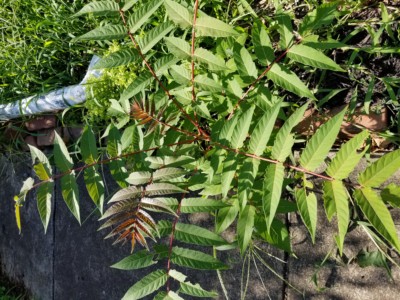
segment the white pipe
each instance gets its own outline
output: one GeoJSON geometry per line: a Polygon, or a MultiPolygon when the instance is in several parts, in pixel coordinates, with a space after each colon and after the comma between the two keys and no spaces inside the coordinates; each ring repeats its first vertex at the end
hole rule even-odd
{"type": "Polygon", "coordinates": [[[102,74],[100,70],[92,70],[93,65],[99,60],[99,57],[93,56],[89,65],[88,71],[80,84],[66,87],[53,91],[43,95],[37,95],[33,96],[7,104],[0,105],[0,120],[4,121],[23,116],[33,115],[45,112],[50,112],[64,109],[69,107],[86,101],[87,98],[86,93],[86,82],[90,76],[98,77],[102,74]]]}

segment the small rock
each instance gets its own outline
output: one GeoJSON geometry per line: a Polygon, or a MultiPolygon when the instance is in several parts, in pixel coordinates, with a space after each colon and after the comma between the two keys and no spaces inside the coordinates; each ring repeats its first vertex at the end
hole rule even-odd
{"type": "Polygon", "coordinates": [[[51,115],[47,116],[41,116],[34,119],[26,122],[25,125],[28,131],[36,131],[42,129],[46,129],[53,128],[56,126],[56,122],[57,120],[55,115],[51,115]]]}
{"type": "MultiPolygon", "coordinates": [[[[32,136],[26,136],[24,140],[27,145],[32,145],[30,146],[38,147],[36,139],[36,137],[32,136]]],[[[25,150],[29,150],[29,147],[26,146],[25,150]]]]}
{"type": "Polygon", "coordinates": [[[46,146],[50,146],[54,144],[55,134],[55,132],[56,130],[59,135],[61,132],[61,128],[56,128],[55,130],[53,129],[49,129],[39,130],[38,132],[37,141],[37,145],[41,147],[46,146]]]}

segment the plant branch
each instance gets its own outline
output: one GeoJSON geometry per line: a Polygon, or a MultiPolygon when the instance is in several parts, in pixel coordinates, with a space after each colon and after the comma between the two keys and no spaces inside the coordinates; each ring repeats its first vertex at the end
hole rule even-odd
{"type": "Polygon", "coordinates": [[[125,17],[124,11],[120,10],[119,12],[123,23],[126,29],[127,29],[127,33],[130,39],[142,60],[153,77],[156,80],[158,84],[168,97],[174,104],[191,123],[196,127],[200,134],[208,136],[200,127],[198,123],[189,116],[183,108],[166,87],[161,81],[156,74],[154,70],[144,55],[135,39],[130,31],[127,23],[125,17]]]}
{"type": "Polygon", "coordinates": [[[29,190],[29,191],[34,189],[38,187],[47,182],[53,181],[58,179],[75,171],[80,172],[88,168],[101,164],[105,164],[118,159],[131,156],[133,155],[142,153],[156,150],[164,146],[166,147],[170,147],[185,144],[190,144],[198,140],[200,138],[194,138],[194,139],[182,141],[171,144],[159,146],[141,150],[131,152],[123,154],[117,156],[102,160],[96,161],[92,163],[83,165],[83,166],[71,169],[65,172],[57,174],[53,176],[46,180],[41,181],[32,186],[29,190]]]}
{"type": "MultiPolygon", "coordinates": [[[[276,164],[281,163],[280,161],[268,158],[245,152],[234,149],[217,142],[213,142],[215,145],[228,151],[232,152],[249,157],[260,160],[265,161],[269,163],[276,164]]],[[[296,166],[286,163],[282,163],[285,167],[301,172],[307,174],[320,178],[325,180],[330,181],[334,180],[334,178],[320,174],[310,171],[301,167],[296,166]]]]}
{"type": "Polygon", "coordinates": [[[270,71],[274,64],[275,64],[281,61],[287,54],[293,46],[298,44],[302,41],[301,40],[300,38],[289,47],[282,53],[272,61],[263,72],[249,87],[241,97],[236,104],[232,111],[228,116],[228,120],[232,118],[235,112],[239,107],[240,105],[245,99],[248,95],[255,87],[258,82],[270,71]]]}

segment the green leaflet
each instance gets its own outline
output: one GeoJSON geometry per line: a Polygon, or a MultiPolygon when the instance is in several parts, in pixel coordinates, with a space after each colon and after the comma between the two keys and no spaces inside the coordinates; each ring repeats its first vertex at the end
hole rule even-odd
{"type": "Polygon", "coordinates": [[[217,259],[212,256],[199,251],[183,248],[176,246],[172,248],[172,256],[171,261],[176,264],[180,266],[194,269],[205,270],[214,270],[227,269],[228,267],[217,259]]]}
{"type": "Polygon", "coordinates": [[[223,91],[223,87],[219,83],[214,80],[210,78],[205,75],[197,75],[194,80],[197,86],[200,87],[201,90],[213,92],[217,93],[221,93],[223,91]]]}
{"type": "Polygon", "coordinates": [[[86,126],[84,129],[80,142],[80,147],[82,158],[86,165],[87,164],[91,164],[95,162],[96,162],[98,156],[98,152],[96,144],[96,139],[90,126],[86,126]]]}
{"type": "Polygon", "coordinates": [[[80,224],[80,220],[79,201],[78,203],[79,196],[79,192],[75,177],[75,173],[73,170],[71,173],[61,177],[60,184],[61,182],[62,195],[65,202],[67,206],[78,221],[80,224]]]}
{"type": "MultiPolygon", "coordinates": [[[[317,221],[317,199],[313,191],[307,194],[306,187],[300,188],[295,188],[295,196],[300,214],[301,217],[305,225],[310,233],[313,243],[315,243],[315,237],[317,221]]],[[[306,183],[305,179],[304,180],[306,183]]]]}
{"type": "Polygon", "coordinates": [[[146,33],[146,35],[142,37],[137,41],[141,50],[143,54],[145,54],[150,50],[163,38],[174,28],[174,24],[171,22],[167,21],[158,26],[155,27],[146,33]]]}
{"type": "Polygon", "coordinates": [[[181,282],[179,292],[183,293],[184,294],[196,297],[210,298],[214,298],[218,296],[216,292],[204,290],[199,284],[193,284],[189,282],[181,282]]]}
{"type": "Polygon", "coordinates": [[[276,84],[281,87],[301,97],[305,97],[310,99],[317,100],[313,94],[302,81],[298,78],[296,74],[288,69],[284,66],[276,63],[271,68],[267,74],[268,79],[272,80],[276,84]]]}
{"type": "Polygon", "coordinates": [[[20,190],[19,194],[14,196],[15,206],[15,215],[17,226],[19,230],[20,235],[21,233],[21,228],[22,230],[21,223],[20,212],[20,208],[23,204],[25,201],[27,194],[32,188],[34,184],[34,180],[32,177],[28,177],[23,183],[23,184],[20,190]]]}
{"type": "Polygon", "coordinates": [[[310,139],[301,155],[300,159],[300,163],[302,167],[308,170],[313,171],[318,167],[319,167],[326,157],[334,142],[339,132],[342,121],[346,112],[346,109],[343,109],[343,111],[332,118],[329,121],[322,125],[310,139]]]}
{"type": "Polygon", "coordinates": [[[166,42],[169,52],[173,54],[175,56],[179,58],[184,59],[191,57],[191,48],[189,44],[184,40],[179,38],[173,37],[167,37],[163,39],[166,41],[166,42]]]}
{"type": "Polygon", "coordinates": [[[65,173],[70,172],[61,178],[61,185],[62,195],[65,202],[72,213],[80,224],[79,202],[78,204],[79,195],[78,188],[75,177],[75,172],[71,170],[73,166],[72,160],[64,143],[60,136],[55,131],[54,150],[54,155],[55,161],[57,168],[59,168],[61,172],[65,173]]]}
{"type": "Polygon", "coordinates": [[[128,0],[126,1],[125,2],[125,3],[121,10],[125,12],[129,10],[132,6],[138,2],[138,0],[128,0]]]}
{"type": "Polygon", "coordinates": [[[289,48],[290,46],[294,41],[293,30],[291,22],[290,16],[285,13],[281,12],[277,12],[276,18],[279,24],[278,31],[280,35],[280,39],[279,40],[281,49],[283,50],[289,48]]]}
{"type": "Polygon", "coordinates": [[[154,69],[157,76],[160,76],[172,66],[178,62],[180,60],[172,55],[166,55],[155,61],[154,65],[154,69]]]}
{"type": "Polygon", "coordinates": [[[189,70],[183,66],[181,65],[175,65],[171,67],[169,71],[174,80],[180,84],[185,85],[187,85],[191,80],[191,74],[189,70]]]}
{"type": "Polygon", "coordinates": [[[264,213],[266,220],[268,230],[270,230],[272,223],[278,208],[281,197],[284,175],[284,166],[280,163],[275,164],[269,164],[266,170],[264,178],[263,191],[262,205],[264,213]]]}
{"type": "Polygon", "coordinates": [[[389,203],[392,207],[400,208],[400,186],[397,185],[393,183],[391,183],[382,190],[381,195],[381,196],[385,203],[389,203]]]}
{"type": "Polygon", "coordinates": [[[153,260],[154,254],[149,252],[146,250],[141,250],[127,257],[126,257],[117,263],[111,266],[113,268],[124,270],[131,270],[145,268],[157,263],[157,262],[153,260]]]}
{"type": "Polygon", "coordinates": [[[149,21],[152,14],[163,4],[163,0],[154,0],[150,2],[149,2],[138,9],[129,17],[128,24],[130,32],[130,33],[134,34],[145,22],[149,21]]]}
{"type": "Polygon", "coordinates": [[[191,12],[186,8],[180,4],[174,1],[169,0],[165,0],[164,5],[166,9],[166,11],[169,17],[174,23],[178,25],[182,28],[184,29],[192,26],[193,16],[191,12]]]}
{"type": "Polygon", "coordinates": [[[335,71],[345,72],[345,70],[341,68],[338,64],[328,57],[321,52],[311,47],[304,45],[298,44],[291,47],[287,55],[290,58],[300,63],[314,67],[322,69],[326,69],[330,70],[335,71]]]}
{"type": "Polygon", "coordinates": [[[364,130],[343,145],[333,159],[326,170],[326,173],[330,176],[336,179],[343,179],[347,178],[354,169],[364,154],[367,149],[360,153],[357,153],[357,150],[361,147],[365,140],[369,135],[368,131],[364,130]]]}
{"type": "MultiPolygon", "coordinates": [[[[182,223],[178,222],[175,227],[175,238],[180,241],[193,244],[207,246],[216,246],[225,245],[228,243],[217,234],[208,230],[203,228],[196,225],[182,223]]],[[[158,224],[158,229],[161,236],[169,235],[172,231],[172,223],[168,221],[160,221],[158,224]]]]}
{"type": "Polygon", "coordinates": [[[210,212],[221,209],[222,208],[229,207],[230,205],[226,203],[219,200],[208,199],[202,198],[184,198],[181,202],[181,210],[180,208],[181,213],[185,213],[206,212],[210,212]]]}
{"type": "Polygon", "coordinates": [[[281,106],[281,101],[279,101],[271,108],[260,118],[251,135],[249,145],[249,152],[258,156],[263,153],[267,145],[275,123],[277,117],[281,106]]]}
{"type": "Polygon", "coordinates": [[[48,180],[51,178],[52,174],[52,169],[50,163],[48,159],[42,151],[35,147],[28,144],[30,151],[32,159],[32,163],[35,164],[34,167],[35,172],[37,176],[38,176],[40,180],[48,180]],[[36,164],[36,159],[40,162],[36,164]]]}
{"type": "Polygon", "coordinates": [[[194,53],[194,57],[198,62],[203,63],[208,65],[210,71],[221,71],[229,69],[226,67],[225,62],[222,58],[216,56],[211,52],[203,48],[197,48],[194,53]]]}
{"type": "Polygon", "coordinates": [[[233,49],[233,56],[237,69],[242,80],[247,83],[251,83],[257,79],[258,75],[257,69],[248,50],[244,47],[238,43],[235,43],[233,49]]]}
{"type": "Polygon", "coordinates": [[[137,61],[140,57],[136,49],[122,49],[124,50],[120,50],[100,59],[92,68],[93,69],[113,68],[116,67],[129,64],[137,61]]]}
{"type": "Polygon", "coordinates": [[[64,142],[57,132],[55,132],[54,149],[54,157],[57,168],[59,168],[61,172],[66,172],[70,170],[73,166],[72,158],[71,158],[67,149],[64,142]]]}
{"type": "Polygon", "coordinates": [[[152,196],[157,195],[164,195],[168,194],[185,193],[186,191],[172,184],[166,183],[153,183],[147,186],[146,185],[145,194],[148,195],[152,196]]]}
{"type": "Polygon", "coordinates": [[[389,211],[381,198],[376,192],[369,187],[364,188],[355,190],[353,195],[364,214],[375,229],[392,245],[400,252],[400,245],[393,220],[391,216],[389,211]]]}
{"type": "Polygon", "coordinates": [[[260,160],[255,159],[247,157],[244,161],[242,166],[238,174],[238,192],[240,211],[242,211],[246,205],[250,195],[260,164],[260,160]]]}
{"type": "Polygon", "coordinates": [[[221,144],[228,145],[229,145],[232,136],[238,121],[240,114],[235,114],[234,117],[226,122],[225,123],[221,129],[218,135],[218,140],[221,144]]]}
{"type": "Polygon", "coordinates": [[[118,13],[119,11],[119,4],[114,1],[111,0],[107,1],[98,1],[90,3],[86,5],[79,11],[73,15],[73,17],[77,17],[85,14],[92,13],[98,15],[106,14],[114,12],[114,13],[118,13]]]}
{"type": "Polygon", "coordinates": [[[197,18],[196,25],[196,31],[198,36],[224,37],[234,36],[239,34],[231,27],[231,26],[217,19],[207,16],[203,15],[203,16],[197,18]]]}
{"type": "Polygon", "coordinates": [[[255,106],[251,106],[250,108],[241,114],[233,131],[231,140],[230,141],[231,146],[235,149],[239,149],[242,147],[245,140],[248,134],[252,119],[255,108],[255,106]]]}
{"type": "Polygon", "coordinates": [[[97,40],[95,41],[112,40],[123,39],[127,35],[125,27],[122,25],[106,25],[102,27],[99,27],[89,32],[74,39],[75,40],[97,40]]]}
{"type": "Polygon", "coordinates": [[[109,203],[116,202],[123,200],[140,197],[142,195],[142,191],[143,192],[141,187],[131,186],[124,188],[116,192],[113,196],[109,201],[109,203]]]}
{"type": "Polygon", "coordinates": [[[290,235],[287,229],[287,226],[278,219],[274,218],[271,225],[269,231],[266,225],[265,218],[258,215],[255,219],[255,229],[258,234],[262,238],[270,244],[290,253],[292,252],[290,239],[290,235]]]}
{"type": "Polygon", "coordinates": [[[237,230],[238,241],[241,253],[243,256],[246,251],[251,240],[254,226],[255,207],[250,205],[247,205],[239,215],[237,230]]]}
{"type": "Polygon", "coordinates": [[[337,10],[338,2],[334,2],[330,3],[327,3],[320,5],[314,10],[309,12],[305,17],[301,23],[299,29],[299,33],[302,35],[306,35],[307,32],[312,32],[321,27],[331,24],[334,19],[336,14],[337,14],[337,10]]]}
{"type": "Polygon", "coordinates": [[[298,109],[289,117],[281,128],[278,132],[272,150],[272,158],[276,159],[282,162],[288,157],[291,152],[291,149],[294,143],[294,139],[292,134],[289,134],[295,126],[300,122],[309,104],[307,103],[298,109]]]}
{"type": "Polygon", "coordinates": [[[236,170],[238,164],[237,160],[238,160],[237,154],[233,152],[229,152],[226,158],[223,163],[223,170],[221,176],[221,190],[223,198],[227,197],[229,191],[232,187],[231,186],[236,170]]]}
{"type": "Polygon", "coordinates": [[[180,177],[181,177],[187,173],[184,169],[178,168],[174,168],[169,167],[165,168],[159,169],[154,172],[152,176],[153,181],[166,181],[180,177]]]}
{"type": "Polygon", "coordinates": [[[153,299],[154,300],[184,300],[179,295],[172,291],[169,291],[168,293],[164,291],[160,291],[153,299]]]}
{"type": "Polygon", "coordinates": [[[133,285],[126,293],[122,299],[125,300],[131,300],[140,299],[156,291],[161,287],[167,282],[168,277],[167,273],[163,270],[157,270],[147,275],[133,285]]]}
{"type": "Polygon", "coordinates": [[[237,215],[239,211],[239,205],[237,199],[235,199],[232,205],[232,206],[226,208],[222,208],[218,211],[216,223],[216,233],[220,233],[227,229],[235,220],[237,215]]]}
{"type": "Polygon", "coordinates": [[[90,197],[98,208],[101,214],[102,214],[103,210],[104,200],[104,184],[102,178],[98,172],[97,170],[97,166],[93,166],[84,170],[84,179],[86,187],[90,197]]]}
{"type": "Polygon", "coordinates": [[[358,182],[363,186],[374,187],[378,187],[385,181],[395,172],[400,168],[400,149],[399,149],[386,154],[376,161],[369,166],[365,171],[360,174],[358,182]]]}
{"type": "Polygon", "coordinates": [[[273,48],[265,26],[260,20],[256,20],[252,28],[252,40],[256,56],[260,63],[266,66],[270,64],[274,61],[275,57],[273,48]]]}
{"type": "Polygon", "coordinates": [[[143,90],[152,82],[153,78],[151,74],[149,73],[144,73],[135,78],[134,80],[124,91],[121,95],[120,97],[120,101],[123,101],[132,98],[143,90]]]}
{"type": "Polygon", "coordinates": [[[44,227],[44,229],[45,233],[46,233],[50,219],[52,206],[51,201],[51,199],[54,187],[54,182],[50,181],[51,182],[46,182],[39,186],[37,190],[37,206],[40,218],[44,227]]]}
{"type": "Polygon", "coordinates": [[[330,222],[334,214],[337,214],[337,219],[339,234],[336,238],[340,254],[342,255],[345,236],[347,232],[350,217],[349,208],[349,204],[347,192],[342,182],[337,180],[331,181],[325,181],[323,184],[323,196],[325,209],[327,217],[330,222]]]}
{"type": "MultiPolygon", "coordinates": [[[[110,161],[109,166],[112,177],[114,178],[120,187],[124,188],[128,186],[127,182],[125,180],[128,176],[127,172],[125,168],[125,159],[121,158],[117,158],[110,161]]],[[[108,137],[107,146],[107,152],[109,156],[115,158],[122,154],[121,145],[121,136],[119,131],[115,126],[111,126],[108,137]]]]}

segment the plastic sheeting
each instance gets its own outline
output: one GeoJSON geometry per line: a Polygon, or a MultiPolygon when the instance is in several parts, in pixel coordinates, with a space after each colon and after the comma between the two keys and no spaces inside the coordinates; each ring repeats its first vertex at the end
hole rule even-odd
{"type": "Polygon", "coordinates": [[[33,96],[7,104],[0,105],[0,120],[4,121],[23,116],[33,115],[45,112],[51,112],[64,109],[86,101],[87,97],[85,84],[90,76],[98,77],[102,74],[100,70],[91,70],[92,67],[100,58],[94,55],[89,65],[88,71],[80,84],[66,87],[50,92],[46,94],[33,96]]]}

